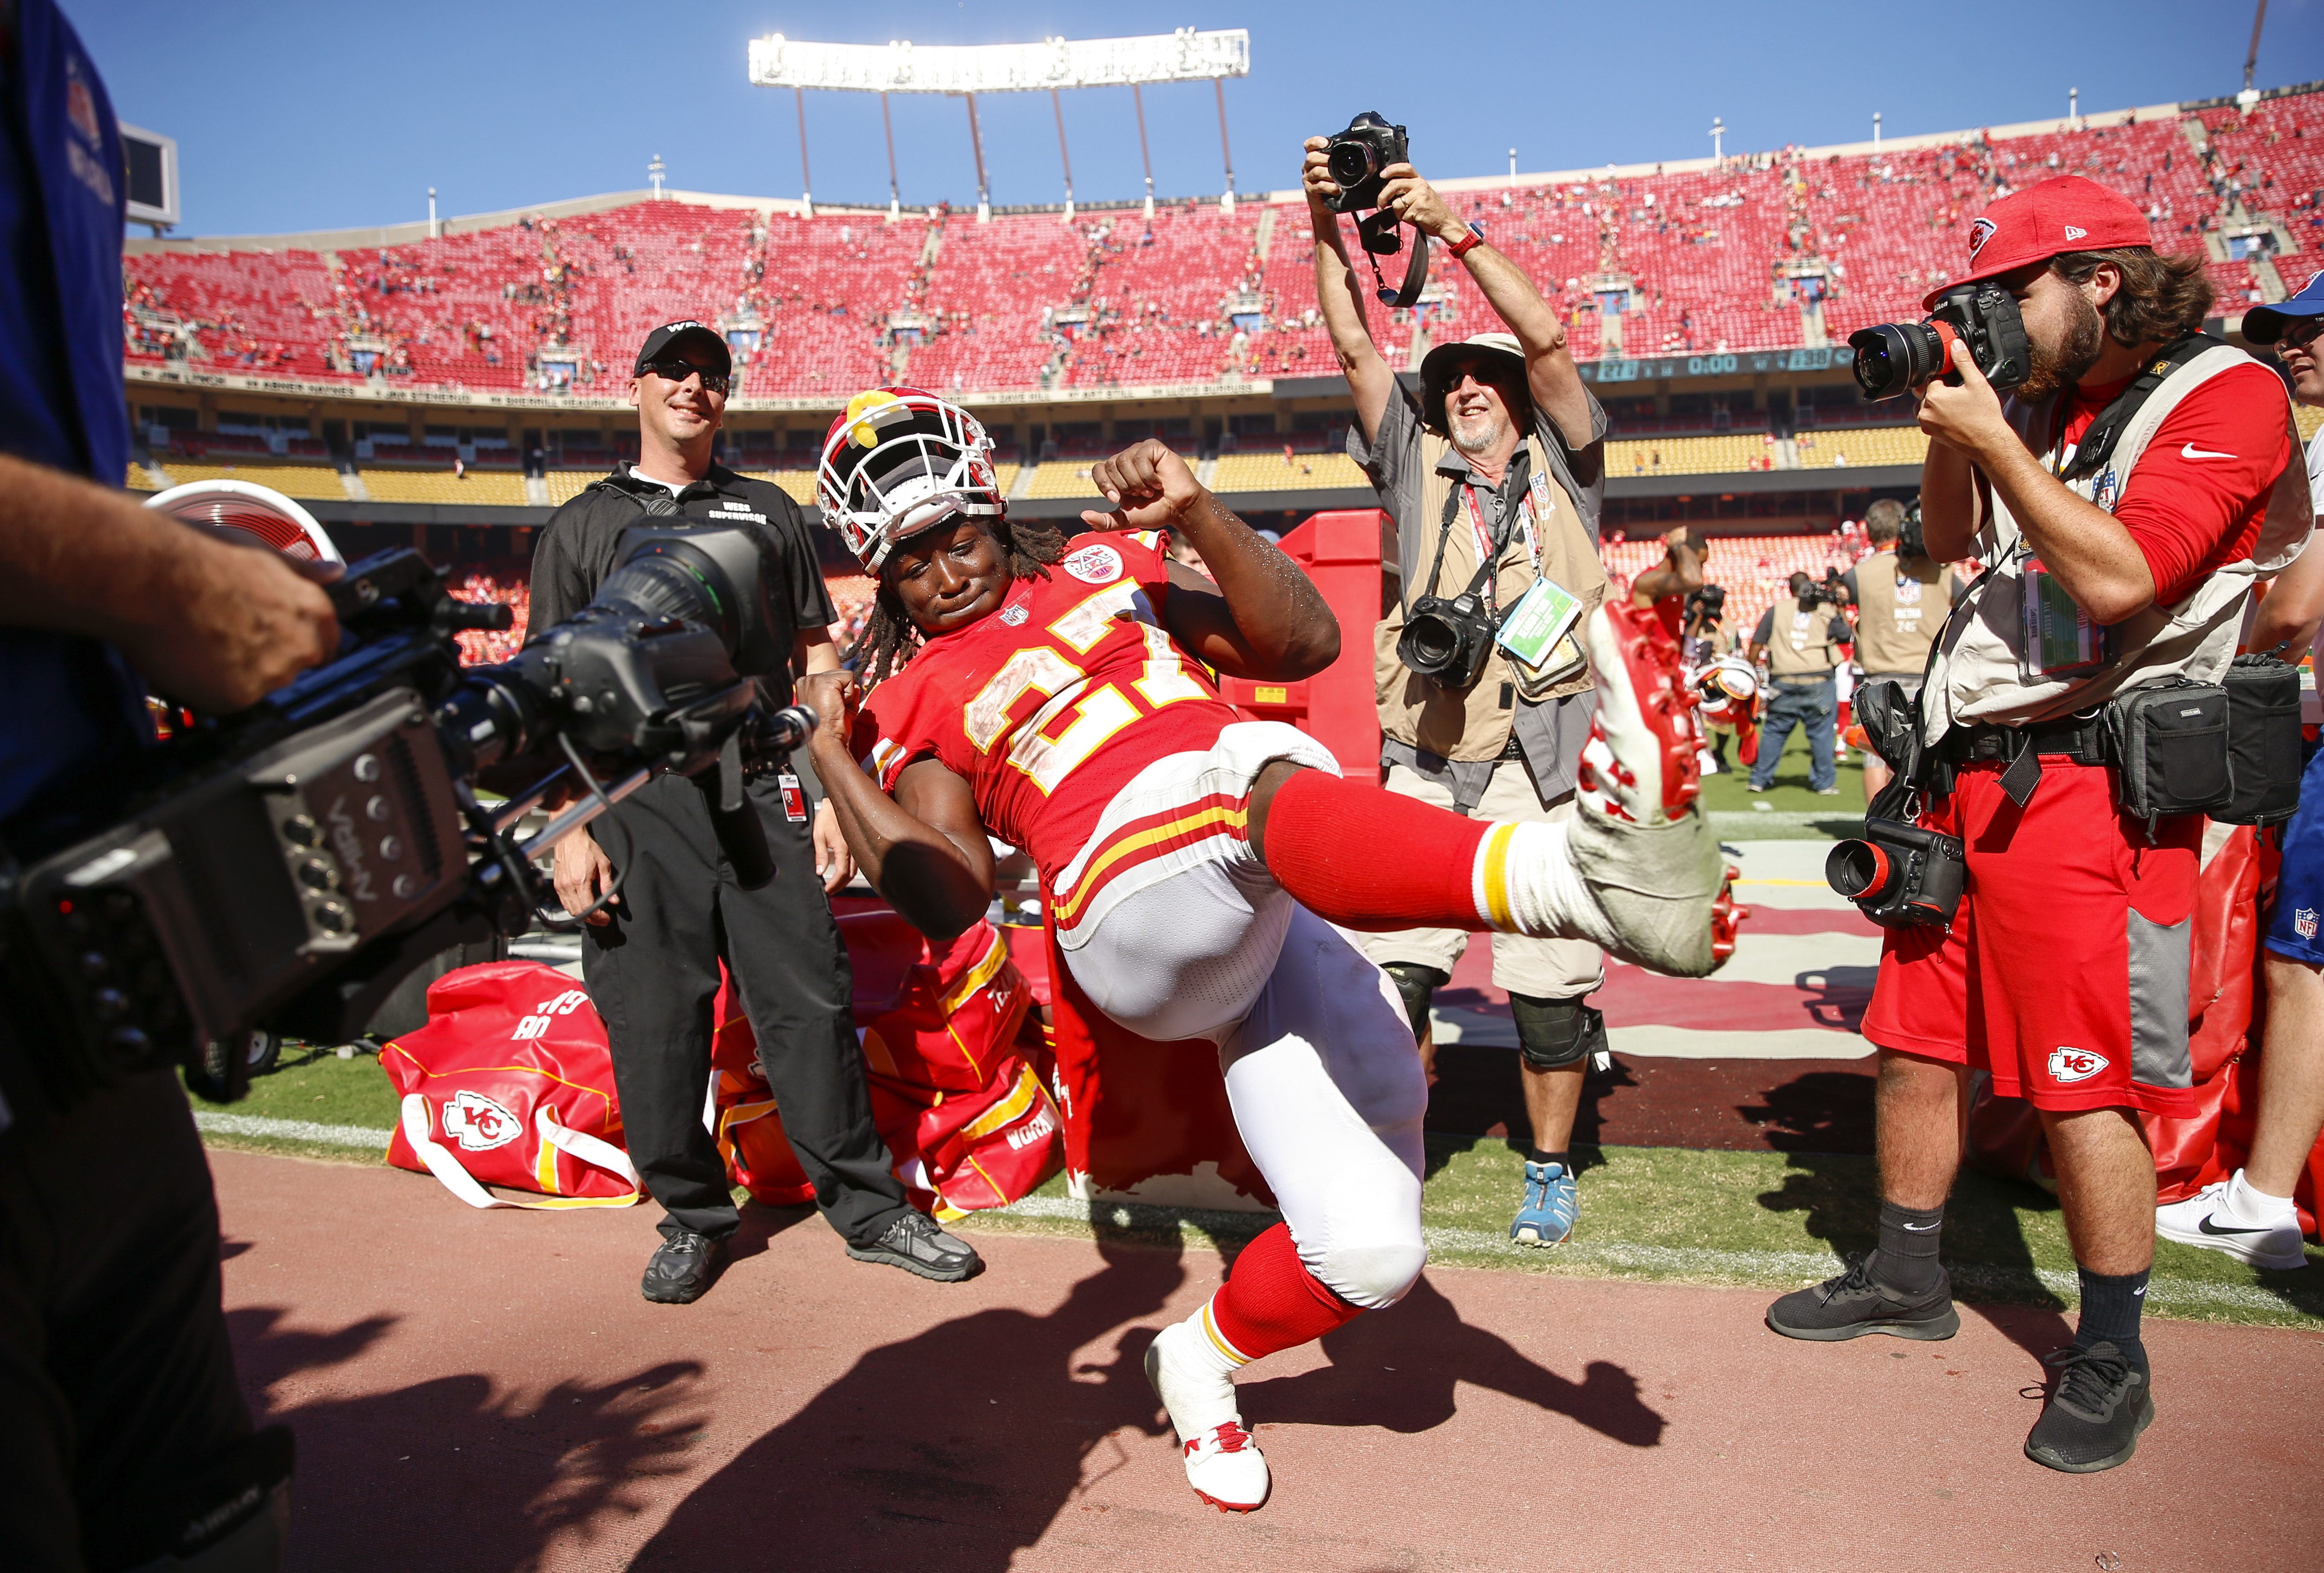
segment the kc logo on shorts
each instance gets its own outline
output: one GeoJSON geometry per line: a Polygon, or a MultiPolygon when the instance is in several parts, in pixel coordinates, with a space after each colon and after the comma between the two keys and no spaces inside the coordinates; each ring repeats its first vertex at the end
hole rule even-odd
{"type": "Polygon", "coordinates": [[[1098,586],[1110,583],[1120,577],[1123,569],[1122,560],[1118,551],[1110,544],[1097,543],[1070,552],[1063,560],[1061,564],[1070,575],[1086,583],[1098,586]]]}
{"type": "Polygon", "coordinates": [[[2052,1050],[2047,1064],[2048,1071],[2055,1080],[2064,1083],[2078,1082],[2088,1078],[2107,1069],[2110,1061],[2104,1057],[2089,1051],[2061,1046],[2052,1050]]]}
{"type": "Polygon", "coordinates": [[[2303,939],[2314,939],[2318,932],[2318,914],[2314,909],[2295,909],[2293,925],[2296,934],[2303,939]]]}

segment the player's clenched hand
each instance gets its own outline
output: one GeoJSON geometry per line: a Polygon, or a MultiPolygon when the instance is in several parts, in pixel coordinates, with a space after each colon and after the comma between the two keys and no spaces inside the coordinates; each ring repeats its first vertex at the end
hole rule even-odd
{"type": "Polygon", "coordinates": [[[1111,515],[1085,510],[1084,521],[1098,527],[1120,529],[1168,529],[1200,496],[1203,489],[1181,457],[1161,441],[1148,439],[1092,467],[1092,481],[1115,508],[1111,515]]]}
{"type": "Polygon", "coordinates": [[[862,694],[854,673],[842,669],[809,674],[798,683],[798,701],[813,711],[817,718],[817,739],[830,738],[845,746],[862,694]]]}
{"type": "Polygon", "coordinates": [[[248,706],[335,653],[340,634],[332,604],[316,580],[337,577],[340,564],[299,564],[266,548],[229,544],[180,525],[167,580],[171,594],[138,608],[115,639],[137,670],[161,691],[198,709],[223,714],[248,706]]]}

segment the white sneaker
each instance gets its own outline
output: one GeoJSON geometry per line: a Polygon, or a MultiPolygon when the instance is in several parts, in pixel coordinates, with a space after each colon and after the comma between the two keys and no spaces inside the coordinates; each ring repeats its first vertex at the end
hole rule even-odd
{"type": "Polygon", "coordinates": [[[2246,1225],[2225,1207],[2230,1181],[2222,1180],[2204,1188],[2193,1197],[2156,1208],[2156,1233],[2177,1242],[2223,1254],[2259,1268],[2280,1271],[2302,1268],[2308,1264],[2296,1213],[2290,1220],[2256,1227],[2246,1225]]]}
{"type": "Polygon", "coordinates": [[[1180,1439],[1188,1483],[1200,1498],[1224,1512],[1250,1513],[1263,1504],[1270,1492],[1270,1475],[1263,1455],[1242,1425],[1235,1408],[1233,1383],[1212,1362],[1185,1358],[1183,1341],[1202,1336],[1193,1325],[1182,1322],[1164,1329],[1150,1346],[1145,1359],[1145,1372],[1180,1439]]]}

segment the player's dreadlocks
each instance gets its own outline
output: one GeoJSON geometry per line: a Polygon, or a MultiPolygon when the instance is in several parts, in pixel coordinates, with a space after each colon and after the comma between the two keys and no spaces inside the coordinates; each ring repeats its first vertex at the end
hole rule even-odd
{"type": "MultiPolygon", "coordinates": [[[[923,641],[883,574],[862,639],[868,658],[859,665],[859,679],[866,691],[905,668],[923,641]]],[[[1036,520],[1011,521],[1004,514],[986,524],[1002,550],[1013,578],[1048,578],[1047,566],[1059,561],[1065,551],[1065,533],[1056,524],[1036,520]]]]}

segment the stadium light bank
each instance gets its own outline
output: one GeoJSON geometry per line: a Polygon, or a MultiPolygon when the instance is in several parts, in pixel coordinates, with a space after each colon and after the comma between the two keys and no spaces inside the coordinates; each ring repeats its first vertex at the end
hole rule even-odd
{"type": "Polygon", "coordinates": [[[771,34],[749,43],[749,73],[752,85],[792,88],[797,97],[802,163],[803,211],[812,217],[811,183],[807,162],[804,96],[807,89],[872,92],[881,95],[890,177],[890,217],[901,210],[888,101],[890,93],[940,94],[965,98],[977,170],[979,222],[991,219],[990,190],[975,105],[979,93],[1048,91],[1056,113],[1065,190],[1065,221],[1074,215],[1070,162],[1058,95],[1064,89],[1129,86],[1132,90],[1145,164],[1146,216],[1154,213],[1153,182],[1142,103],[1142,84],[1212,79],[1218,108],[1226,183],[1222,207],[1233,210],[1234,184],[1223,96],[1223,79],[1249,75],[1249,31],[1181,29],[1172,34],[1080,41],[1052,38],[1028,44],[916,47],[907,40],[882,46],[807,42],[771,34]]]}

